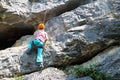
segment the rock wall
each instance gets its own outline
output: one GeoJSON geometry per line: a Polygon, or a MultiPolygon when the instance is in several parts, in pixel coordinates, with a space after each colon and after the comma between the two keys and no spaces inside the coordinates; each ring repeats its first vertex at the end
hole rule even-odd
{"type": "Polygon", "coordinates": [[[0,32],[0,43],[1,41],[0,45],[1,47],[0,49],[4,49],[8,47],[9,47],[14,44],[16,40],[20,38],[20,37],[24,35],[33,34],[34,30],[35,30],[37,25],[39,24],[37,23],[40,23],[44,21],[44,16],[47,15],[45,16],[47,16],[45,20],[45,23],[48,19],[52,19],[51,18],[59,15],[65,12],[73,9],[79,6],[80,5],[85,4],[89,2],[89,0],[85,0],[85,1],[83,0],[79,2],[79,0],[71,0],[67,2],[63,0],[57,2],[56,0],[54,1],[42,1],[44,2],[37,1],[39,2],[34,1],[34,0],[30,2],[27,0],[20,1],[12,0],[13,1],[9,0],[10,1],[1,0],[0,3],[0,23],[1,27],[0,32]],[[48,10],[46,15],[46,9],[48,10]],[[69,5],[74,5],[72,6],[69,5]],[[7,13],[8,12],[10,13],[7,13]]]}
{"type": "MultiPolygon", "coordinates": [[[[48,18],[45,25],[46,25],[46,30],[49,35],[50,40],[50,44],[45,46],[44,53],[44,64],[46,67],[56,67],[67,66],[73,64],[80,64],[86,62],[87,60],[89,64],[91,64],[95,63],[102,72],[106,72],[107,75],[110,71],[110,75],[117,79],[116,80],[120,78],[119,75],[119,65],[120,67],[119,61],[120,55],[119,57],[120,33],[120,19],[119,14],[120,16],[119,9],[119,1],[109,0],[111,1],[107,1],[107,4],[109,4],[111,11],[110,13],[106,13],[103,15],[101,11],[99,9],[98,4],[97,2],[81,6],[78,7],[73,10],[66,12],[69,9],[65,9],[65,12],[66,13],[60,12],[62,13],[58,14],[61,7],[54,8],[49,11],[48,10],[48,15],[50,15],[48,18]],[[50,13],[52,12],[56,12],[56,14],[51,15],[50,13]],[[111,3],[114,2],[114,7],[111,3]],[[93,61],[90,61],[91,58],[93,58],[93,61]],[[58,9],[58,13],[56,11],[56,9],[58,9]],[[116,10],[111,10],[114,8],[116,10]],[[118,6],[117,8],[115,7],[118,6]]],[[[26,80],[28,80],[29,75],[39,75],[39,72],[36,72],[40,69],[39,68],[35,61],[36,59],[36,50],[33,50],[33,52],[31,52],[31,55],[27,55],[26,52],[28,45],[27,45],[29,41],[33,40],[33,36],[29,35],[26,36],[22,37],[14,44],[14,47],[3,50],[0,51],[0,78],[3,79],[13,77],[15,73],[16,74],[22,75],[26,80]]],[[[32,26],[32,22],[29,21],[33,18],[29,18],[31,19],[26,21],[22,21],[23,23],[27,23],[32,26]]],[[[44,12],[40,13],[38,13],[34,15],[40,16],[44,15],[44,12]]],[[[16,23],[20,20],[21,23],[21,17],[16,23]]],[[[64,78],[65,80],[65,76],[61,74],[64,78]]],[[[48,69],[49,72],[49,68],[45,71],[47,72],[48,69]]],[[[39,80],[42,77],[38,77],[39,80]]],[[[35,17],[38,21],[40,20],[35,17]]],[[[41,73],[40,73],[41,76],[43,74],[41,73]]],[[[37,23],[33,23],[34,25],[37,23]]],[[[33,30],[33,28],[29,30],[33,30]]],[[[56,75],[54,78],[56,79],[56,75]]],[[[43,78],[41,79],[45,79],[47,78],[43,78]]],[[[91,78],[87,79],[91,80],[91,78]]],[[[12,26],[10,27],[13,27],[13,23],[12,26]]],[[[74,0],[69,0],[72,1],[74,0]]]]}

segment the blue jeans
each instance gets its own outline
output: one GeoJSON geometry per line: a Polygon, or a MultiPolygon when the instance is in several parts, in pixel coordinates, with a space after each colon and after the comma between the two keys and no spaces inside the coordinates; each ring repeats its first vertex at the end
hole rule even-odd
{"type": "MultiPolygon", "coordinates": [[[[34,40],[30,42],[29,41],[29,45],[28,48],[31,49],[32,49],[34,43],[35,46],[43,46],[45,44],[43,42],[38,39],[36,39],[34,40]]],[[[37,48],[37,57],[36,62],[39,62],[37,63],[42,62],[43,62],[43,55],[42,54],[43,48],[37,48]]]]}

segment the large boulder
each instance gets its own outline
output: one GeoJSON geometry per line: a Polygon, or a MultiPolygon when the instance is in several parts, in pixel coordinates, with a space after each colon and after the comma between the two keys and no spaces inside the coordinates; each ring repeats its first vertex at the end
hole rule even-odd
{"type": "MultiPolygon", "coordinates": [[[[54,46],[54,49],[57,50],[57,54],[59,52],[63,52],[64,54],[68,54],[69,56],[74,54],[74,60],[70,60],[70,62],[66,60],[69,63],[80,63],[86,61],[91,58],[97,54],[110,46],[119,45],[120,36],[120,32],[119,28],[120,28],[119,24],[120,20],[119,17],[117,17],[113,16],[113,13],[103,15],[99,9],[96,8],[98,8],[97,3],[91,4],[89,4],[81,6],[73,10],[60,15],[60,16],[53,18],[46,23],[47,28],[46,29],[50,37],[50,39],[54,46]],[[84,19],[82,20],[81,21],[81,16],[84,19]],[[93,15],[88,15],[88,14],[92,14],[93,15]],[[86,15],[85,13],[84,11],[86,11],[86,15]],[[90,6],[91,5],[93,6],[90,6]],[[79,14],[81,15],[78,15],[79,14]],[[102,16],[99,16],[100,15],[102,16]]],[[[63,55],[60,59],[64,60],[63,57],[64,59],[63,55]]],[[[66,64],[64,63],[60,62],[62,63],[60,64],[66,64]]]]}
{"type": "Polygon", "coordinates": [[[7,11],[1,7],[0,8],[0,49],[4,49],[4,48],[12,46],[15,42],[15,41],[21,37],[21,36],[29,34],[33,34],[33,31],[36,29],[33,27],[34,26],[28,23],[26,23],[26,19],[25,19],[20,16],[15,14],[8,13],[4,12],[7,11]]]}
{"type": "Polygon", "coordinates": [[[38,80],[49,80],[47,79],[52,80],[94,80],[92,78],[87,76],[88,77],[76,78],[75,77],[68,75],[70,76],[67,75],[62,71],[56,68],[54,68],[50,67],[50,68],[45,69],[42,71],[37,72],[27,75],[22,78],[25,80],[35,80],[33,79],[38,80]],[[31,76],[32,76],[32,77],[31,78],[31,76]]]}
{"type": "Polygon", "coordinates": [[[96,67],[100,70],[99,71],[106,73],[108,75],[113,77],[117,80],[119,80],[120,78],[120,66],[119,68],[120,64],[120,47],[118,46],[114,46],[116,47],[111,47],[107,49],[102,52],[101,51],[98,55],[87,62],[83,63],[81,66],[88,68],[92,65],[98,66],[96,67]]]}
{"type": "Polygon", "coordinates": [[[94,80],[92,78],[88,76],[79,78],[77,78],[71,75],[66,75],[63,71],[56,68],[50,67],[51,68],[47,68],[41,71],[34,72],[30,74],[27,74],[23,76],[17,76],[17,75],[13,77],[15,78],[4,78],[1,80],[14,80],[18,79],[25,80],[49,80],[47,79],[52,80],[94,80]]]}
{"type": "Polygon", "coordinates": [[[0,3],[1,4],[0,7],[0,38],[0,49],[5,49],[6,47],[10,47],[15,41],[16,40],[20,38],[20,37],[28,34],[32,34],[35,29],[37,24],[42,22],[46,22],[47,20],[59,15],[67,11],[69,11],[79,6],[80,5],[89,3],[89,0],[83,0],[79,2],[79,0],[73,0],[67,1],[62,0],[58,1],[58,0],[53,1],[49,1],[43,0],[45,1],[31,0],[25,0],[21,1],[17,0],[12,0],[4,1],[6,0],[1,0],[0,3]],[[44,19],[44,16],[47,15],[46,19],[44,19]],[[69,7],[70,5],[75,5],[70,7],[69,7]],[[47,9],[47,13],[46,15],[46,11],[47,9]]]}

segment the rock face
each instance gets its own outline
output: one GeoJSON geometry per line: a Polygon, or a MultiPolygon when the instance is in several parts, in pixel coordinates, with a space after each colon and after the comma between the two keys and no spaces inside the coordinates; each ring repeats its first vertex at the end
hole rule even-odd
{"type": "Polygon", "coordinates": [[[36,72],[29,75],[26,75],[24,78],[24,80],[35,80],[33,79],[38,80],[49,80],[47,79],[56,80],[64,80],[66,76],[66,74],[62,71],[58,70],[60,69],[55,68],[51,68],[53,67],[45,69],[42,71],[36,72]],[[31,77],[32,76],[34,77],[31,77]]]}
{"type": "Polygon", "coordinates": [[[45,21],[46,21],[51,18],[59,15],[65,12],[73,9],[79,6],[80,4],[81,6],[81,3],[85,4],[89,2],[89,0],[85,0],[85,1],[83,0],[79,2],[79,0],[74,0],[68,1],[68,2],[63,0],[59,1],[55,0],[56,1],[45,1],[45,0],[42,2],[43,1],[34,0],[30,0],[30,3],[28,0],[18,1],[14,0],[10,1],[12,0],[4,1],[6,0],[1,0],[0,3],[1,4],[0,7],[0,26],[1,24],[0,29],[1,27],[0,32],[0,43],[1,41],[0,46],[1,46],[0,49],[5,49],[6,47],[10,47],[14,42],[22,36],[29,34],[33,34],[33,32],[36,28],[36,25],[39,25],[37,24],[44,21],[44,19],[43,21],[45,14],[45,10],[48,9],[47,13],[47,17],[45,21]],[[69,5],[74,5],[76,6],[72,6],[68,8],[69,5]],[[6,12],[10,12],[11,13],[6,13],[6,12]],[[19,16],[20,14],[22,16],[19,16]],[[25,17],[26,15],[27,19],[25,17]],[[19,15],[17,15],[18,13],[19,15]],[[61,6],[58,6],[59,5],[61,6]],[[17,7],[14,7],[15,6],[17,7]],[[56,7],[57,6],[59,7],[56,7]],[[12,14],[13,13],[15,14],[12,14]]]}
{"type": "MultiPolygon", "coordinates": [[[[51,67],[49,68],[42,70],[44,71],[33,72],[33,73],[22,76],[19,77],[19,79],[24,80],[94,80],[92,78],[88,76],[80,78],[76,78],[70,75],[69,76],[67,75],[62,71],[56,68],[51,67]]],[[[18,78],[16,77],[14,78],[4,78],[1,80],[15,80],[18,78]]]]}
{"type": "Polygon", "coordinates": [[[31,25],[27,23],[25,23],[25,20],[21,17],[17,15],[9,13],[5,13],[5,9],[1,8],[0,9],[0,49],[5,49],[3,48],[10,47],[12,44],[13,46],[13,44],[16,40],[17,39],[18,39],[22,36],[28,34],[32,34],[34,30],[34,29],[33,25],[31,25]]]}
{"type": "MultiPolygon", "coordinates": [[[[115,12],[112,9],[110,13],[101,14],[102,12],[97,8],[99,8],[96,4],[98,3],[93,3],[82,6],[79,6],[79,7],[75,9],[65,13],[61,12],[60,14],[54,14],[52,16],[50,10],[48,15],[50,15],[48,20],[46,23],[46,30],[49,35],[50,40],[50,44],[45,46],[44,53],[44,64],[46,67],[53,66],[57,67],[69,65],[74,64],[79,64],[84,62],[87,61],[95,56],[95,60],[91,61],[90,60],[90,64],[95,63],[96,65],[96,62],[100,64],[97,65],[99,65],[100,71],[110,73],[110,75],[118,79],[120,78],[119,73],[120,75],[119,68],[120,64],[119,63],[120,55],[119,57],[120,33],[120,28],[119,5],[116,9],[115,5],[116,7],[120,1],[115,0],[117,1],[110,0],[108,2],[110,6],[112,1],[114,2],[114,6],[109,9],[115,8],[115,12]],[[111,47],[113,46],[119,46],[117,47],[111,47]],[[102,58],[103,60],[100,59],[102,58]]],[[[0,51],[0,78],[11,77],[15,74],[23,75],[25,79],[30,79],[29,76],[33,75],[39,75],[39,72],[36,72],[39,70],[39,66],[35,63],[36,58],[36,54],[35,50],[30,54],[32,55],[28,55],[24,52],[26,51],[28,46],[27,47],[28,42],[34,39],[33,36],[27,35],[29,36],[25,36],[20,39],[13,45],[14,47],[3,50],[0,51]],[[26,74],[27,75],[25,77],[24,74],[26,74]]],[[[62,72],[57,71],[53,68],[49,68],[45,70],[45,73],[50,71],[51,70],[52,70],[61,74],[61,75],[53,77],[56,79],[61,77],[65,78],[65,74],[62,72]]],[[[42,74],[44,74],[44,70],[37,79],[47,79],[48,77],[43,76],[43,78],[42,78],[42,74]]],[[[24,24],[24,20],[18,18],[16,19],[20,19],[14,24],[19,24],[18,21],[22,22],[22,24],[24,24]]],[[[8,25],[9,22],[5,23],[4,24],[4,20],[2,20],[2,25],[8,25]]],[[[27,25],[25,23],[25,26],[32,25],[31,24],[28,19],[27,25]]],[[[54,74],[50,75],[51,74],[48,74],[51,79],[54,79],[50,76],[54,76],[54,74]]],[[[54,7],[53,12],[57,11],[54,7]]],[[[13,27],[14,23],[9,26],[13,27]]],[[[21,28],[17,31],[16,29],[14,30],[18,32],[21,28]]],[[[39,16],[41,15],[39,14],[35,14],[39,16]]],[[[27,30],[23,28],[22,28],[22,30],[27,30]]],[[[4,32],[7,28],[3,27],[5,28],[4,32]]],[[[4,39],[5,37],[1,35],[4,39]]],[[[19,27],[15,25],[16,26],[15,28],[19,27]]],[[[12,37],[16,37],[14,36],[12,35],[12,37]]],[[[4,11],[4,8],[3,10],[0,11],[4,11]]],[[[34,28],[30,29],[31,30],[34,28]]],[[[10,37],[10,32],[9,35],[10,37]]]]}
{"type": "Polygon", "coordinates": [[[119,80],[120,78],[119,74],[120,76],[120,66],[119,68],[120,64],[120,59],[119,61],[120,57],[120,47],[118,46],[114,46],[116,47],[111,47],[98,54],[98,55],[87,62],[84,63],[80,66],[89,67],[92,65],[96,65],[102,72],[104,72],[109,75],[112,76],[117,80],[119,80]]]}
{"type": "Polygon", "coordinates": [[[35,80],[33,79],[38,80],[93,80],[93,79],[89,77],[77,78],[71,76],[67,76],[64,72],[56,68],[55,68],[49,67],[51,68],[44,69],[44,70],[40,72],[41,71],[37,72],[24,76],[23,79],[26,80],[35,80]],[[30,77],[33,76],[32,78],[30,77]]]}
{"type": "MultiPolygon", "coordinates": [[[[55,47],[54,49],[56,50],[57,48],[58,52],[64,52],[65,54],[69,53],[68,55],[74,54],[74,61],[70,60],[70,61],[74,63],[75,62],[80,63],[85,61],[91,58],[97,54],[110,46],[115,45],[119,45],[120,33],[119,27],[119,23],[120,19],[115,17],[114,17],[112,13],[108,15],[102,15],[101,14],[99,10],[97,12],[96,8],[99,7],[95,5],[88,10],[94,10],[92,11],[85,12],[87,13],[86,15],[83,11],[84,9],[88,9],[89,8],[88,5],[92,5],[94,4],[89,4],[84,6],[83,6],[76,8],[76,9],[69,12],[67,12],[59,16],[54,18],[47,22],[46,26],[47,26],[49,30],[47,30],[50,36],[51,36],[53,37],[50,37],[53,43],[56,43],[52,45],[56,46],[55,47]],[[81,15],[85,17],[83,17],[84,19],[83,21],[82,20],[81,22],[81,15]],[[86,22],[86,25],[84,25],[83,26],[83,22],[84,20],[84,23],[85,24],[86,22]],[[100,17],[95,17],[99,15],[101,15],[100,17]],[[88,18],[88,14],[91,14],[93,15],[89,15],[89,17],[88,18]],[[80,16],[77,14],[81,14],[80,16]],[[53,22],[56,21],[56,23],[53,22]],[[81,26],[78,25],[80,24],[81,26]],[[74,26],[77,25],[76,27],[74,26]],[[51,35],[55,35],[53,36],[51,35]],[[72,15],[74,16],[71,16],[72,15]],[[60,34],[57,34],[58,33],[60,34]]],[[[63,64],[65,63],[60,63],[63,64]]],[[[119,15],[118,13],[117,15],[119,15]]],[[[64,60],[63,58],[62,60],[64,60]]],[[[68,61],[69,63],[69,60],[68,61]]]]}

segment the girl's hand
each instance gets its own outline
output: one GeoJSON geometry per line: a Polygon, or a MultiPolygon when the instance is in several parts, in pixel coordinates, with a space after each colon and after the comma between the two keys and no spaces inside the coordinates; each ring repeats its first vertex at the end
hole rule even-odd
{"type": "Polygon", "coordinates": [[[50,41],[46,41],[45,45],[50,46],[51,44],[51,42],[50,41]]]}

